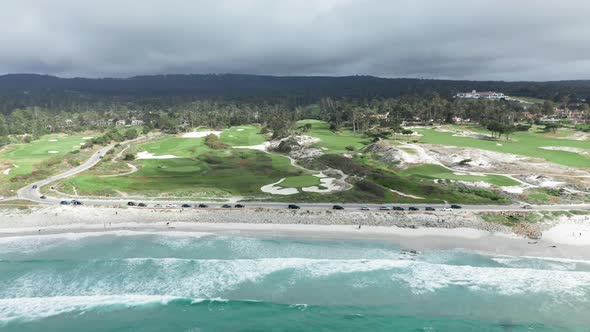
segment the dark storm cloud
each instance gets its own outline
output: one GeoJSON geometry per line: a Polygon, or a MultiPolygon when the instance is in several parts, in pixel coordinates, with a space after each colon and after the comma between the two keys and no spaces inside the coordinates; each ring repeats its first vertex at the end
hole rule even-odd
{"type": "Polygon", "coordinates": [[[0,73],[31,72],[70,76],[121,76],[162,73],[243,73],[289,75],[338,75],[367,74],[383,76],[468,79],[545,80],[590,78],[590,26],[588,1],[524,0],[519,1],[499,0],[297,0],[111,0],[91,1],[69,0],[7,0],[0,3],[0,73]]]}

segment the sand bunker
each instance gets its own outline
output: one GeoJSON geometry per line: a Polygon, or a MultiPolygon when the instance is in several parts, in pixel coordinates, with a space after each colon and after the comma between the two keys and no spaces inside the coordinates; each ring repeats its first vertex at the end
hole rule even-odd
{"type": "Polygon", "coordinates": [[[338,179],[331,177],[326,176],[322,171],[320,173],[312,175],[320,178],[320,186],[314,186],[306,187],[302,188],[302,191],[307,192],[324,193],[328,193],[347,190],[347,186],[343,180],[346,176],[343,172],[339,172],[343,177],[342,181],[338,181],[338,179]]]}
{"type": "Polygon", "coordinates": [[[239,132],[241,131],[244,131],[244,129],[242,128],[240,128],[238,129],[235,130],[239,132]]]}
{"type": "Polygon", "coordinates": [[[48,151],[49,154],[56,154],[60,152],[58,151],[51,150],[53,151],[48,151]]]}
{"type": "Polygon", "coordinates": [[[213,134],[219,137],[221,135],[222,131],[196,131],[194,132],[185,133],[181,136],[184,138],[200,138],[205,137],[211,134],[213,134]]]}
{"type": "Polygon", "coordinates": [[[270,147],[270,142],[264,142],[264,143],[256,145],[248,146],[236,146],[232,148],[241,149],[250,149],[257,150],[265,152],[269,151],[268,150],[269,145],[270,147]]]}
{"type": "Polygon", "coordinates": [[[151,153],[146,151],[143,151],[138,153],[136,159],[172,159],[179,158],[178,156],[170,155],[165,155],[157,156],[151,153]]]}
{"type": "Polygon", "coordinates": [[[283,182],[286,178],[283,178],[278,181],[274,183],[263,186],[260,188],[262,192],[269,193],[275,195],[291,195],[299,193],[298,189],[296,188],[283,188],[277,185],[283,182]]]}
{"type": "Polygon", "coordinates": [[[586,156],[590,156],[590,150],[586,150],[584,149],[571,147],[561,146],[547,146],[543,147],[540,147],[540,149],[556,151],[562,151],[566,152],[575,153],[586,156]]]}
{"type": "Polygon", "coordinates": [[[50,139],[47,141],[52,142],[56,142],[59,140],[55,139],[50,139]]]}

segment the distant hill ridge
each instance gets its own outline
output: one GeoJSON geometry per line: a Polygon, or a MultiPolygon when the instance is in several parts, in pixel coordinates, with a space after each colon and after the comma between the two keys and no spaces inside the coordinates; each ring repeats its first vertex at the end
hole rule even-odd
{"type": "Polygon", "coordinates": [[[72,92],[98,96],[149,96],[172,95],[191,95],[207,97],[230,97],[253,96],[259,97],[270,96],[274,97],[293,96],[316,98],[329,96],[358,98],[371,97],[397,97],[403,95],[437,93],[448,99],[458,92],[475,90],[482,91],[497,91],[509,95],[534,97],[546,99],[553,99],[565,94],[576,97],[590,99],[590,80],[537,82],[526,82],[447,80],[403,78],[384,78],[372,76],[344,76],[340,77],[318,76],[278,76],[231,74],[205,74],[136,76],[128,78],[61,78],[47,75],[29,74],[9,74],[0,76],[0,95],[24,93],[47,93],[56,94],[72,92]]]}

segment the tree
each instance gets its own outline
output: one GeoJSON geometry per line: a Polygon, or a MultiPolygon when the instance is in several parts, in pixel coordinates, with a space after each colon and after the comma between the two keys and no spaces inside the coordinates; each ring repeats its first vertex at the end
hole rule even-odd
{"type": "Polygon", "coordinates": [[[133,128],[130,128],[125,131],[124,136],[127,140],[129,140],[137,138],[138,136],[137,130],[133,128]]]}
{"type": "Polygon", "coordinates": [[[545,126],[544,130],[548,131],[550,130],[555,134],[560,126],[560,124],[558,123],[546,123],[545,126]]]}
{"type": "Polygon", "coordinates": [[[135,155],[132,153],[126,153],[124,159],[124,160],[128,161],[132,161],[136,159],[135,155]]]}

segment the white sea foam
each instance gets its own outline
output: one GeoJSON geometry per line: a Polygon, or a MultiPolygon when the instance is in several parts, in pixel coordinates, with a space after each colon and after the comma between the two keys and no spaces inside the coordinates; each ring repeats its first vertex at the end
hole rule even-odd
{"type": "Polygon", "coordinates": [[[0,299],[0,322],[7,322],[13,320],[31,320],[58,315],[64,313],[79,310],[86,310],[102,306],[106,306],[119,305],[129,307],[145,305],[155,303],[160,303],[165,304],[175,299],[175,297],[154,295],[141,295],[127,294],[125,295],[108,295],[86,296],[66,296],[44,297],[10,298],[0,299]]]}
{"type": "MultiPolygon", "coordinates": [[[[36,252],[49,249],[49,248],[61,245],[64,241],[73,242],[82,240],[88,238],[106,236],[115,236],[119,237],[132,236],[141,236],[152,235],[163,241],[169,237],[174,237],[175,241],[182,240],[182,238],[193,239],[212,235],[212,233],[200,232],[166,231],[142,231],[118,230],[116,231],[86,232],[27,235],[0,237],[0,253],[7,253],[11,252],[20,253],[27,253],[36,252]]],[[[173,243],[172,240],[166,243],[173,243]]]]}

